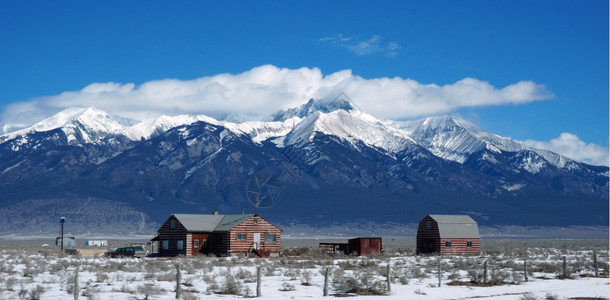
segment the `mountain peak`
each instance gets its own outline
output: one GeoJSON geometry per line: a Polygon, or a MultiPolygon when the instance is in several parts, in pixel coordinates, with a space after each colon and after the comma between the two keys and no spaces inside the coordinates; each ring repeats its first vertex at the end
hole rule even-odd
{"type": "Polygon", "coordinates": [[[316,112],[329,113],[337,110],[352,111],[355,109],[351,102],[342,93],[339,96],[332,99],[311,99],[306,103],[298,107],[280,111],[275,113],[271,117],[271,121],[283,121],[295,117],[303,118],[316,112]]]}

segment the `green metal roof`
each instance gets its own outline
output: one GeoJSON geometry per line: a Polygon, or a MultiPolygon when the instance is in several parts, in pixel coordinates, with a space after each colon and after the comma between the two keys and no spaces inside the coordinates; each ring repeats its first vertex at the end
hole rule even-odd
{"type": "Polygon", "coordinates": [[[439,234],[441,238],[480,238],[477,222],[467,215],[428,215],[437,222],[439,230],[439,234]]]}
{"type": "Polygon", "coordinates": [[[195,214],[173,214],[186,229],[191,232],[204,232],[227,231],[240,224],[247,219],[253,216],[252,214],[242,215],[217,215],[195,214]]]}
{"type": "Polygon", "coordinates": [[[236,226],[242,223],[249,218],[253,216],[254,215],[224,215],[223,219],[222,220],[217,226],[214,231],[228,231],[235,227],[236,226]]]}

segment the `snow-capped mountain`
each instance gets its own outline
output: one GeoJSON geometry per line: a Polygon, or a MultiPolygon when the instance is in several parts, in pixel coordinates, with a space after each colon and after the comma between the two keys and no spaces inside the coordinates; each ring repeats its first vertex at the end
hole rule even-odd
{"type": "Polygon", "coordinates": [[[353,144],[360,142],[393,153],[399,152],[409,145],[416,144],[425,148],[436,156],[448,160],[464,163],[470,155],[480,150],[516,152],[527,150],[535,152],[556,167],[562,168],[572,164],[572,160],[547,150],[529,148],[517,142],[487,132],[468,121],[448,116],[430,117],[419,120],[398,122],[394,121],[381,121],[365,113],[355,110],[347,100],[329,102],[311,100],[299,107],[278,112],[272,116],[272,121],[235,123],[226,121],[221,121],[202,115],[160,116],[150,120],[138,121],[110,115],[96,108],[69,108],[28,128],[0,136],[0,142],[35,132],[43,132],[60,128],[66,135],[68,144],[96,143],[109,135],[122,135],[133,141],[149,139],[175,127],[201,122],[224,126],[235,133],[248,135],[257,144],[271,139],[280,147],[311,141],[316,134],[323,134],[337,137],[353,144]]]}
{"type": "Polygon", "coordinates": [[[0,143],[18,137],[22,137],[30,133],[50,131],[56,129],[61,129],[66,135],[69,143],[73,144],[84,143],[94,143],[98,141],[109,134],[119,133],[125,128],[138,123],[138,121],[133,120],[116,116],[112,116],[103,111],[90,106],[89,108],[69,108],[62,111],[27,128],[0,136],[0,143]]]}
{"type": "MultiPolygon", "coordinates": [[[[361,219],[379,223],[391,222],[414,223],[426,213],[469,213],[485,224],[554,225],[585,225],[608,224],[608,167],[589,166],[549,151],[529,148],[515,141],[492,134],[465,120],[446,116],[399,122],[379,120],[357,109],[346,100],[320,101],[311,100],[304,105],[274,114],[268,121],[248,122],[232,122],[202,115],[163,116],[150,120],[136,121],[110,115],[96,108],[65,110],[26,129],[0,136],[0,214],[25,220],[68,211],[83,224],[94,227],[112,219],[136,231],[147,231],[172,212],[208,212],[214,210],[233,213],[254,208],[249,198],[253,194],[251,180],[260,174],[270,174],[281,187],[281,200],[263,213],[280,224],[295,223],[328,224],[345,220],[361,219]],[[32,212],[22,207],[38,207],[51,202],[44,212],[32,212]],[[89,214],[86,219],[81,215],[85,210],[89,214]]],[[[27,227],[27,222],[0,222],[6,228],[27,227]]]]}

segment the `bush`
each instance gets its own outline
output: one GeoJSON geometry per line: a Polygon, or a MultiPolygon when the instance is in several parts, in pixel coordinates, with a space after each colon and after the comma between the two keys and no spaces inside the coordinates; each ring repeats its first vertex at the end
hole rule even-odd
{"type": "Polygon", "coordinates": [[[310,286],[311,284],[311,272],[307,271],[306,271],[302,273],[301,282],[302,285],[306,286],[310,286]]]}
{"type": "Polygon", "coordinates": [[[208,285],[208,290],[217,294],[237,295],[241,295],[244,290],[243,284],[235,279],[235,277],[230,273],[225,274],[225,280],[224,285],[220,286],[215,283],[208,285]]]}
{"type": "Polygon", "coordinates": [[[145,300],[149,299],[149,297],[163,293],[164,291],[163,289],[159,288],[154,284],[150,283],[145,283],[145,284],[138,286],[137,289],[138,294],[139,294],[143,295],[145,300]]]}
{"type": "Polygon", "coordinates": [[[383,295],[387,294],[387,283],[383,280],[377,280],[372,273],[366,272],[360,272],[362,273],[355,272],[353,277],[343,277],[338,280],[334,282],[333,287],[338,290],[342,291],[346,293],[355,293],[361,295],[383,295]],[[355,277],[359,279],[353,278],[355,277]]]}
{"type": "Polygon", "coordinates": [[[296,289],[295,286],[287,282],[284,282],[279,290],[280,291],[285,291],[283,292],[290,291],[294,291],[296,289]]]}
{"type": "Polygon", "coordinates": [[[43,294],[45,290],[41,285],[37,285],[34,289],[30,291],[29,295],[31,300],[36,300],[41,299],[41,295],[43,294]]]}

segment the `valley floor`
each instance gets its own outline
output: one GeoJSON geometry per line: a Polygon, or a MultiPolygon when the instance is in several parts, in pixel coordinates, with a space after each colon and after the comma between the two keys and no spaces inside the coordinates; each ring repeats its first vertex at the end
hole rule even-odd
{"type": "Polygon", "coordinates": [[[223,299],[252,297],[257,295],[257,272],[260,272],[262,299],[317,299],[323,297],[325,274],[328,269],[328,293],[332,296],[348,296],[366,299],[566,299],[574,298],[607,299],[610,293],[608,273],[608,240],[583,242],[557,241],[534,242],[496,241],[494,246],[490,245],[477,257],[459,257],[415,256],[408,247],[388,247],[384,255],[375,257],[329,256],[316,247],[295,245],[285,249],[283,257],[267,259],[240,257],[219,258],[202,256],[173,258],[115,259],[99,256],[62,255],[53,250],[45,251],[35,247],[10,247],[5,243],[0,243],[0,299],[75,299],[74,292],[82,299],[176,299],[177,273],[180,278],[180,299],[218,298],[223,299]],[[390,290],[388,290],[388,264],[390,275],[390,290]]]}

